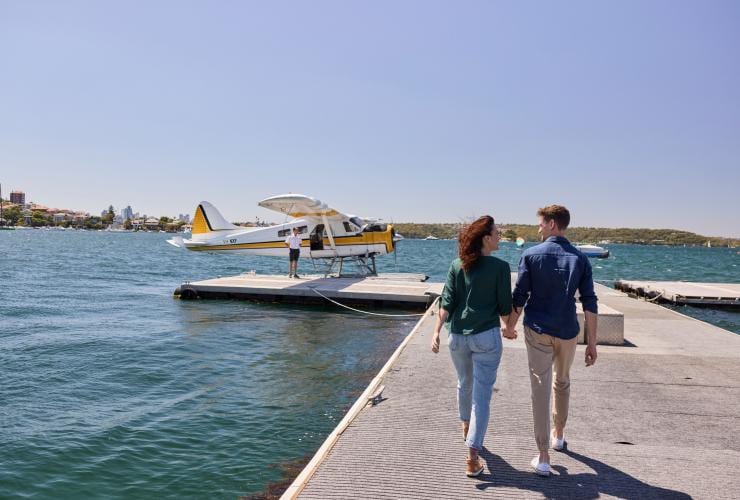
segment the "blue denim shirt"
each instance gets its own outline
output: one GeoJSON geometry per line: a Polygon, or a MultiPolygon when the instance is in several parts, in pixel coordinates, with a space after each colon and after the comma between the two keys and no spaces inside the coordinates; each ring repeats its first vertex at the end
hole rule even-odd
{"type": "Polygon", "coordinates": [[[591,266],[589,260],[564,237],[551,236],[542,243],[526,250],[520,260],[516,285],[513,294],[513,305],[517,308],[524,306],[524,325],[539,333],[544,333],[567,340],[576,337],[580,329],[577,320],[575,302],[575,291],[579,291],[583,309],[597,314],[597,299],[594,289],[591,266]]]}

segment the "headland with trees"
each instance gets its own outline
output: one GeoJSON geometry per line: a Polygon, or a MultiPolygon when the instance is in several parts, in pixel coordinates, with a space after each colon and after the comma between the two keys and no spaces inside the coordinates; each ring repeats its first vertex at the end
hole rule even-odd
{"type": "MultiPolygon", "coordinates": [[[[711,246],[725,246],[736,247],[740,246],[740,239],[736,238],[710,237],[686,231],[672,229],[620,228],[573,227],[568,229],[568,237],[571,241],[581,243],[594,243],[605,242],[617,244],[681,245],[706,246],[708,241],[711,246]]],[[[427,224],[411,223],[394,223],[395,229],[405,237],[415,239],[422,239],[430,235],[442,239],[449,239],[456,238],[461,227],[462,223],[431,223],[427,224]]],[[[520,237],[529,242],[539,242],[538,226],[534,225],[514,224],[502,224],[498,226],[502,233],[502,238],[513,241],[520,237]]]]}

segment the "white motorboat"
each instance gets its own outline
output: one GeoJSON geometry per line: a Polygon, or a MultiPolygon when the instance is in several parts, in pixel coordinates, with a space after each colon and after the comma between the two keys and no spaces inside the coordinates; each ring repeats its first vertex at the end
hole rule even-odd
{"type": "Polygon", "coordinates": [[[426,240],[437,240],[440,239],[432,235],[430,235],[428,236],[427,237],[423,239],[426,240]]]}
{"type": "Polygon", "coordinates": [[[600,258],[608,258],[610,254],[609,250],[599,246],[586,244],[582,244],[575,247],[585,255],[589,257],[600,258]]]}

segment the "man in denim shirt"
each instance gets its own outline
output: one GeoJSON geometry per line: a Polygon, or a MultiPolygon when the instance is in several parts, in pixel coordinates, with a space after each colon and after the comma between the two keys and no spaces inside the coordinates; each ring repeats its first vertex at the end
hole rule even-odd
{"type": "Polygon", "coordinates": [[[535,438],[540,453],[530,463],[537,474],[545,476],[550,475],[550,460],[548,448],[560,450],[565,448],[564,429],[568,414],[570,381],[569,372],[575,356],[576,338],[580,330],[576,315],[575,292],[579,292],[585,315],[585,332],[587,343],[585,358],[586,366],[591,366],[596,362],[597,298],[594,291],[591,266],[587,258],[563,236],[570,222],[570,213],[564,206],[552,205],[538,210],[539,234],[544,242],[525,251],[520,260],[517,281],[513,295],[513,311],[508,322],[511,332],[524,306],[524,326],[532,392],[532,404],[535,438]],[[549,411],[551,391],[555,393],[553,413],[554,433],[550,433],[549,411]]]}

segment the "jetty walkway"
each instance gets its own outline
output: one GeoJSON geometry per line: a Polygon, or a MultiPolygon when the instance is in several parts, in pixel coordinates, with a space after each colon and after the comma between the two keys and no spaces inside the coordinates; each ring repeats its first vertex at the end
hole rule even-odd
{"type": "Polygon", "coordinates": [[[456,381],[445,340],[438,356],[428,349],[435,319],[433,310],[428,311],[405,342],[282,498],[308,499],[363,498],[381,499],[544,498],[592,499],[597,498],[740,498],[740,336],[597,284],[599,302],[623,313],[625,346],[600,345],[597,365],[585,368],[581,344],[572,371],[572,394],[569,423],[566,429],[567,451],[551,453],[554,476],[545,479],[530,472],[529,460],[535,455],[526,353],[520,324],[518,340],[504,342],[504,351],[492,404],[491,417],[482,455],[487,465],[482,477],[470,479],[464,473],[466,451],[457,418],[455,395],[456,381]]]}

